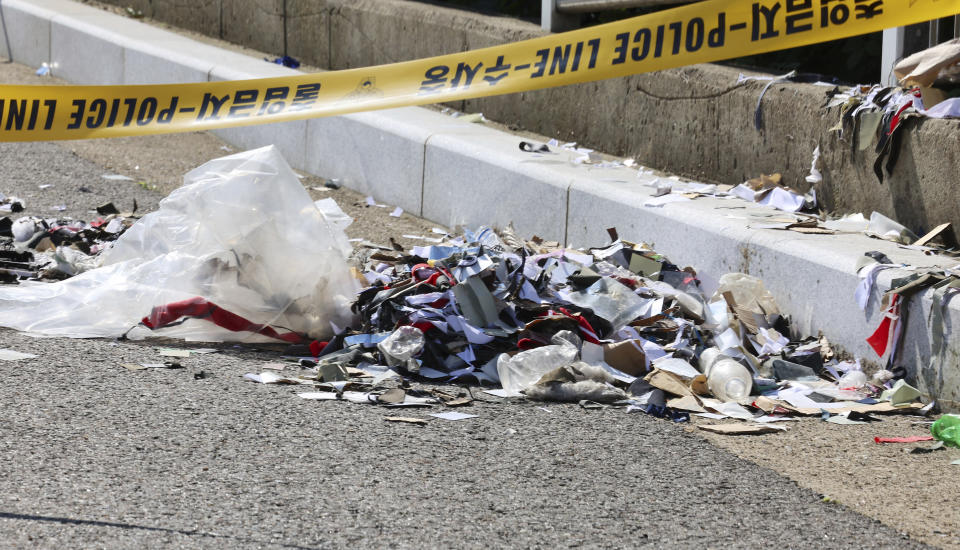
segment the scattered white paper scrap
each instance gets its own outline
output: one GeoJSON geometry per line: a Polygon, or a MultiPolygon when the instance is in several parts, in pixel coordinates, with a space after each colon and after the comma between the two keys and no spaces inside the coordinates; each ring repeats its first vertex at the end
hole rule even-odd
{"type": "Polygon", "coordinates": [[[133,181],[133,178],[124,175],[114,174],[103,174],[102,177],[104,179],[114,181],[133,181]]]}
{"type": "Polygon", "coordinates": [[[440,228],[435,227],[430,230],[435,234],[446,235],[447,231],[441,228],[440,228]]]}
{"type": "Polygon", "coordinates": [[[752,418],[752,421],[763,424],[767,424],[775,422],[800,421],[798,420],[800,419],[778,416],[763,415],[758,417],[752,418]]]}
{"type": "Polygon", "coordinates": [[[711,413],[694,413],[694,416],[697,416],[712,419],[724,419],[728,417],[726,415],[711,413]]]}
{"type": "Polygon", "coordinates": [[[396,207],[390,214],[391,217],[395,217],[400,218],[404,211],[401,207],[396,207]]]}
{"type": "Polygon", "coordinates": [[[279,374],[274,372],[262,372],[258,374],[249,373],[244,375],[244,378],[263,384],[268,384],[277,383],[285,378],[279,374]]]}
{"type": "Polygon", "coordinates": [[[305,392],[303,393],[297,393],[298,396],[304,399],[313,400],[337,400],[337,394],[333,392],[305,392]]]}
{"type": "Polygon", "coordinates": [[[690,199],[682,195],[670,193],[672,194],[667,194],[657,197],[653,197],[644,202],[644,207],[660,207],[670,203],[690,201],[690,199]]]}
{"type": "Polygon", "coordinates": [[[40,190],[44,190],[54,186],[51,184],[42,184],[38,186],[40,190]]]}
{"type": "Polygon", "coordinates": [[[18,360],[36,358],[37,356],[33,354],[18,352],[13,350],[7,349],[0,349],[0,360],[9,361],[14,361],[18,360]]]}
{"type": "Polygon", "coordinates": [[[114,234],[121,230],[123,226],[123,222],[118,218],[113,218],[103,229],[103,231],[109,233],[114,234]]]}
{"type": "Polygon", "coordinates": [[[67,209],[66,205],[58,205],[50,207],[50,210],[55,211],[59,211],[61,212],[66,210],[67,209]]]}
{"type": "Polygon", "coordinates": [[[483,392],[496,397],[505,398],[509,397],[509,393],[504,389],[495,389],[491,390],[483,390],[483,392]]]}
{"type": "Polygon", "coordinates": [[[430,414],[430,416],[442,419],[454,421],[467,419],[471,418],[475,418],[479,415],[474,415],[456,412],[450,411],[452,412],[447,412],[430,414]]]}
{"type": "Polygon", "coordinates": [[[376,402],[376,396],[369,392],[346,391],[342,395],[344,400],[354,403],[363,404],[371,404],[376,402]]]}
{"type": "Polygon", "coordinates": [[[162,349],[159,351],[159,355],[165,357],[175,357],[186,358],[190,356],[190,350],[174,349],[162,349]]]}

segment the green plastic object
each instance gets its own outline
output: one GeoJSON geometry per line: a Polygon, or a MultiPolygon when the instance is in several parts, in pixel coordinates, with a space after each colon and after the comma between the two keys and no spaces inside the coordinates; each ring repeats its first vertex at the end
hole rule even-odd
{"type": "Polygon", "coordinates": [[[931,434],[938,440],[943,441],[946,445],[954,447],[960,447],[960,416],[952,414],[945,414],[931,425],[931,434]]]}

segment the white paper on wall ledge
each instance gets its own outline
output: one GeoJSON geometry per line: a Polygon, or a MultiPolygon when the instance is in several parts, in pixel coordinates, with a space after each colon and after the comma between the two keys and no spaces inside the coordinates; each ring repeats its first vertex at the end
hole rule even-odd
{"type": "Polygon", "coordinates": [[[350,252],[342,212],[328,203],[315,205],[292,170],[276,149],[270,146],[213,160],[185,174],[183,185],[161,201],[158,210],[143,217],[102,254],[102,266],[66,280],[53,283],[31,282],[0,288],[0,325],[42,335],[73,337],[146,337],[152,335],[202,341],[271,341],[269,337],[250,331],[231,331],[203,318],[187,318],[184,322],[154,331],[137,324],[155,308],[186,300],[205,301],[258,325],[277,327],[277,332],[323,337],[329,333],[331,321],[341,326],[350,324],[350,305],[358,285],[351,277],[346,259],[350,252]]]}

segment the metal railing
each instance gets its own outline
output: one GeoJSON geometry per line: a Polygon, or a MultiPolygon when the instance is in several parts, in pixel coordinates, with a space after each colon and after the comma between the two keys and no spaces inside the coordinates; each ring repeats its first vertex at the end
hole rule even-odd
{"type": "MultiPolygon", "coordinates": [[[[554,33],[578,27],[578,14],[592,12],[642,7],[669,6],[678,4],[689,3],[689,0],[541,0],[541,27],[554,33]]],[[[905,56],[940,43],[940,20],[929,21],[926,33],[928,39],[918,41],[915,35],[907,36],[907,28],[901,27],[883,31],[880,77],[880,82],[890,86],[897,83],[892,69],[897,62],[905,56]]],[[[953,16],[953,38],[960,37],[960,15],[953,16]]],[[[916,31],[916,25],[909,28],[916,31]]]]}
{"type": "Polygon", "coordinates": [[[574,14],[642,7],[667,6],[691,2],[689,0],[542,0],[541,25],[543,29],[553,32],[573,29],[577,24],[577,18],[574,14]]]}

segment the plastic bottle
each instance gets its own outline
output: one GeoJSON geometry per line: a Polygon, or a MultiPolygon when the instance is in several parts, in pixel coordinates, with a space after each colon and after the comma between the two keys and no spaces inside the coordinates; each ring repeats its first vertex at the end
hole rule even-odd
{"type": "MultiPolygon", "coordinates": [[[[545,374],[550,371],[573,363],[579,355],[579,350],[566,335],[570,331],[562,331],[553,337],[551,341],[560,343],[532,349],[521,352],[512,357],[505,353],[498,356],[497,369],[502,387],[510,395],[516,396],[534,384],[545,374]]],[[[571,334],[574,339],[577,337],[571,334]]]]}
{"type": "Polygon", "coordinates": [[[854,390],[859,389],[865,386],[867,382],[866,374],[860,370],[850,370],[841,377],[838,382],[838,385],[841,390],[854,390]]]}
{"type": "Polygon", "coordinates": [[[378,343],[378,347],[385,357],[389,366],[396,366],[406,362],[421,351],[424,345],[424,335],[417,327],[408,326],[399,327],[385,339],[378,343]]]}
{"type": "Polygon", "coordinates": [[[953,414],[945,414],[931,425],[931,434],[938,440],[943,441],[946,445],[954,447],[960,447],[960,416],[953,414]]]}
{"type": "Polygon", "coordinates": [[[710,367],[720,359],[729,357],[721,353],[721,351],[716,347],[710,347],[703,350],[700,355],[698,361],[698,367],[701,372],[705,374],[709,374],[710,367]]]}
{"type": "Polygon", "coordinates": [[[753,383],[752,376],[745,366],[734,360],[726,357],[722,357],[716,360],[709,369],[707,376],[707,386],[710,392],[718,399],[725,402],[734,401],[739,401],[749,396],[753,383]]]}

